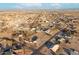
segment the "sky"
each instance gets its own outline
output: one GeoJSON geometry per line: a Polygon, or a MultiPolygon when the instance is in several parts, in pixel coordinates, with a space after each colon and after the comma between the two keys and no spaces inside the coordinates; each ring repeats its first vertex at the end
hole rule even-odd
{"type": "Polygon", "coordinates": [[[0,3],[0,9],[78,9],[79,7],[79,3],[0,3]]]}

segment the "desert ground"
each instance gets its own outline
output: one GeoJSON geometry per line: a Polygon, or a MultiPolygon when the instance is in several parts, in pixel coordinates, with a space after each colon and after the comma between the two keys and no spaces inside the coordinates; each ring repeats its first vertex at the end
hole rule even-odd
{"type": "Polygon", "coordinates": [[[17,10],[13,10],[15,11],[0,11],[0,54],[3,55],[78,55],[79,53],[79,45],[78,47],[79,43],[79,10],[53,10],[55,11],[49,10],[34,10],[36,11],[29,10],[31,11],[27,10],[23,10],[25,11],[19,10],[21,11],[17,10]]]}

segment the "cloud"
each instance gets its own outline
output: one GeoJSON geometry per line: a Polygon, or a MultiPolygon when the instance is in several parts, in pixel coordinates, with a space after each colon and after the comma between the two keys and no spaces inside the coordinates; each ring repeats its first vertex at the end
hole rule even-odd
{"type": "Polygon", "coordinates": [[[57,3],[53,3],[51,4],[52,8],[57,9],[59,9],[63,6],[61,4],[57,3]]]}
{"type": "Polygon", "coordinates": [[[19,5],[24,6],[27,7],[25,6],[30,7],[41,7],[42,5],[43,4],[35,3],[28,3],[26,4],[21,4],[19,5]]]}
{"type": "Polygon", "coordinates": [[[43,8],[47,9],[45,8],[50,9],[48,8],[55,9],[59,9],[63,6],[59,3],[19,3],[18,5],[17,3],[15,7],[18,9],[45,9],[43,8]]]}
{"type": "Polygon", "coordinates": [[[42,7],[42,4],[40,3],[29,3],[25,4],[27,3],[23,3],[21,4],[16,4],[16,8],[21,8],[19,9],[24,8],[38,8],[42,7]]]}

